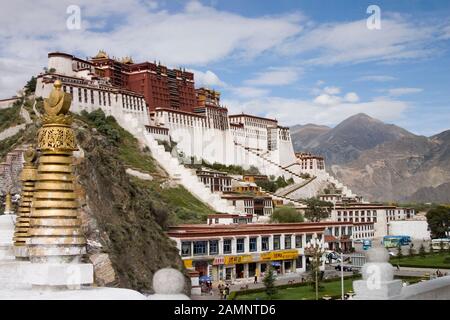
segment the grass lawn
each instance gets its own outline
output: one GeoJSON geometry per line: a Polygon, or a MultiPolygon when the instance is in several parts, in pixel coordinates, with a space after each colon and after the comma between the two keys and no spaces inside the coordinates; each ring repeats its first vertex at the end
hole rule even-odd
{"type": "MultiPolygon", "coordinates": [[[[306,286],[301,286],[279,289],[277,294],[274,298],[274,300],[315,300],[315,289],[310,285],[304,285],[306,286]]],[[[339,278],[338,280],[320,283],[323,289],[319,290],[319,299],[326,295],[333,297],[341,297],[341,282],[339,278]]],[[[236,300],[268,300],[267,295],[263,292],[259,292],[247,294],[236,295],[236,300]]],[[[344,293],[346,293],[353,289],[352,282],[361,278],[344,279],[344,293]]],[[[419,277],[395,277],[409,283],[410,285],[418,282],[422,279],[419,277]]]]}
{"type": "MultiPolygon", "coordinates": [[[[277,300],[315,300],[315,292],[314,288],[310,285],[306,285],[302,286],[288,288],[284,289],[280,289],[274,299],[277,300]]],[[[319,300],[323,295],[336,296],[341,296],[341,280],[335,281],[322,283],[323,289],[319,291],[319,300]]],[[[237,295],[235,300],[267,300],[268,298],[264,292],[261,292],[244,295],[237,295]]],[[[344,292],[346,293],[352,289],[352,282],[356,279],[345,279],[344,282],[344,292]]]]}
{"type": "Polygon", "coordinates": [[[413,267],[436,268],[441,268],[450,269],[450,253],[436,253],[434,254],[427,254],[424,258],[417,255],[413,256],[406,256],[400,259],[396,258],[391,258],[390,261],[391,264],[396,265],[407,267],[409,266],[413,267]],[[446,263],[444,262],[444,258],[448,258],[446,263]]]}

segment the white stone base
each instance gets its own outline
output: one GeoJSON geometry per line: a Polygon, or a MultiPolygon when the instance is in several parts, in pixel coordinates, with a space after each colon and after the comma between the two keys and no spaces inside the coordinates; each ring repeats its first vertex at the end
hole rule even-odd
{"type": "Polygon", "coordinates": [[[0,261],[13,260],[15,259],[13,248],[14,247],[10,244],[0,244],[0,261]]]}
{"type": "Polygon", "coordinates": [[[353,287],[355,294],[352,300],[385,300],[390,299],[396,296],[400,295],[403,286],[401,280],[383,281],[378,282],[380,283],[373,282],[369,280],[358,280],[353,282],[353,287]]]}
{"type": "Polygon", "coordinates": [[[28,267],[27,282],[34,286],[59,286],[72,288],[76,288],[77,286],[84,285],[93,284],[94,280],[93,271],[93,265],[85,263],[52,264],[48,263],[30,263],[28,267]]]}
{"type": "Polygon", "coordinates": [[[111,288],[83,288],[76,290],[48,290],[28,289],[6,290],[0,287],[0,300],[148,300],[145,296],[139,292],[127,289],[111,288]]]}
{"type": "Polygon", "coordinates": [[[26,261],[21,261],[11,260],[9,261],[0,261],[0,288],[5,289],[10,289],[28,287],[32,287],[26,283],[26,276],[28,271],[27,266],[31,263],[26,261]]]}

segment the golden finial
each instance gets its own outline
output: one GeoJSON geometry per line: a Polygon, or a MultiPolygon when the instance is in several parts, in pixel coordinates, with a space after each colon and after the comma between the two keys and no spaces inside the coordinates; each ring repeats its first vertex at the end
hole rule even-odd
{"type": "Polygon", "coordinates": [[[50,94],[49,98],[44,100],[44,108],[46,115],[51,116],[66,115],[69,111],[72,99],[71,95],[62,91],[61,88],[63,83],[59,80],[54,81],[54,88],[50,94]]]}
{"type": "Polygon", "coordinates": [[[24,153],[24,159],[26,163],[26,164],[30,165],[32,164],[36,161],[37,157],[37,153],[35,149],[31,144],[26,151],[24,153]]]}

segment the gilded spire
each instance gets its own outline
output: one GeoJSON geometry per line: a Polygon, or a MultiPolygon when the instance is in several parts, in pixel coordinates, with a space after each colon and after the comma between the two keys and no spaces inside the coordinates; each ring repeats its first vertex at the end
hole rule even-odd
{"type": "Polygon", "coordinates": [[[30,219],[31,205],[33,198],[35,183],[37,179],[37,168],[35,163],[37,159],[37,152],[33,146],[29,146],[28,150],[24,154],[25,163],[20,178],[22,182],[22,189],[17,220],[15,225],[14,242],[16,258],[24,258],[28,256],[26,245],[26,242],[29,237],[28,233],[30,225],[30,219]]]}
{"type": "Polygon", "coordinates": [[[29,240],[28,244],[30,260],[34,262],[78,262],[85,251],[86,241],[81,231],[81,221],[79,217],[79,205],[74,189],[74,178],[72,172],[73,151],[78,150],[73,129],[71,128],[72,118],[68,113],[71,102],[71,96],[61,90],[61,82],[57,80],[54,84],[54,88],[49,97],[44,102],[45,114],[43,118],[43,125],[38,134],[38,149],[42,152],[39,161],[38,172],[30,218],[29,240]]]}
{"type": "Polygon", "coordinates": [[[92,58],[94,59],[108,59],[109,57],[105,51],[103,50],[99,50],[99,51],[95,57],[92,58]]]}

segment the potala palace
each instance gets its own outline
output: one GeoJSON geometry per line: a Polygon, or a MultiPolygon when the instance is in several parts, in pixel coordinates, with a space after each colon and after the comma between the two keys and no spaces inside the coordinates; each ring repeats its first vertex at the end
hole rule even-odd
{"type": "Polygon", "coordinates": [[[151,150],[155,158],[165,170],[201,200],[211,205],[219,214],[254,215],[253,221],[266,221],[272,210],[271,198],[282,203],[292,203],[301,208],[306,206],[300,200],[318,196],[336,204],[331,216],[333,221],[370,223],[374,222],[377,236],[387,234],[386,227],[388,221],[407,218],[410,214],[407,209],[378,205],[367,211],[368,203],[326,172],[324,158],[306,153],[295,153],[292,145],[289,128],[283,126],[276,120],[248,114],[228,114],[228,109],[220,104],[220,92],[205,88],[195,88],[194,74],[181,69],[172,69],[155,62],[136,63],[129,57],[118,59],[110,57],[101,49],[96,56],[88,59],[81,59],[66,53],[53,52],[48,54],[48,66],[45,71],[37,76],[36,97],[48,97],[56,79],[63,83],[63,91],[72,95],[72,112],[90,111],[100,108],[108,115],[114,116],[119,123],[151,150]],[[213,190],[207,180],[201,178],[201,174],[188,166],[199,161],[241,166],[245,168],[256,167],[262,175],[292,179],[294,183],[273,193],[265,192],[266,198],[261,200],[261,204],[253,197],[227,195],[222,185],[228,183],[231,191],[236,191],[239,185],[253,183],[234,178],[213,179],[219,186],[219,190],[213,190]],[[340,217],[341,211],[336,210],[342,202],[354,204],[355,217],[340,217]],[[338,194],[323,195],[323,190],[329,187],[338,194]],[[172,150],[166,150],[162,141],[172,146],[172,150]]]}

